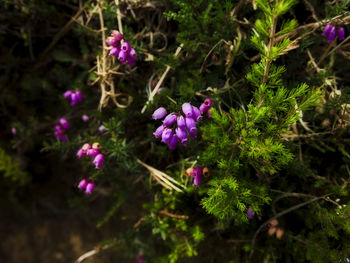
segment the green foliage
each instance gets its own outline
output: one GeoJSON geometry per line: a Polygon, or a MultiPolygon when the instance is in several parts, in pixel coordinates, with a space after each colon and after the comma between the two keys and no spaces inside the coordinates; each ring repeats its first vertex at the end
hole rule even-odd
{"type": "Polygon", "coordinates": [[[17,183],[22,186],[26,185],[30,182],[30,178],[28,174],[20,169],[17,163],[14,162],[10,156],[6,154],[4,150],[0,148],[0,173],[2,173],[4,177],[10,179],[13,183],[17,183]]]}

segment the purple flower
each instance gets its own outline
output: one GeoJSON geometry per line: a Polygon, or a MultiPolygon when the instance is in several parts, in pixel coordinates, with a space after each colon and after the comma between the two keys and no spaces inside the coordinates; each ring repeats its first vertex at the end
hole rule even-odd
{"type": "Polygon", "coordinates": [[[186,117],[192,117],[192,105],[189,103],[187,102],[182,105],[182,110],[186,117]]]}
{"type": "Polygon", "coordinates": [[[131,48],[129,51],[129,56],[133,58],[135,61],[137,58],[137,54],[134,48],[131,48]]]}
{"type": "Polygon", "coordinates": [[[322,35],[327,37],[332,29],[334,28],[334,26],[330,24],[326,25],[322,35]]]}
{"type": "Polygon", "coordinates": [[[180,116],[177,116],[177,123],[178,127],[183,128],[185,128],[185,124],[186,126],[185,121],[185,120],[183,116],[182,115],[178,115],[180,116]]]}
{"type": "Polygon", "coordinates": [[[88,184],[88,181],[85,179],[83,179],[79,182],[78,187],[80,190],[84,190],[88,184]]]}
{"type": "Polygon", "coordinates": [[[165,108],[163,107],[158,108],[157,111],[156,109],[152,115],[152,117],[154,120],[161,119],[167,114],[167,112],[165,108]]]}
{"type": "Polygon", "coordinates": [[[186,146],[188,142],[187,132],[186,132],[185,128],[181,127],[177,127],[175,131],[178,138],[183,145],[186,146]]]}
{"type": "Polygon", "coordinates": [[[96,169],[98,169],[102,167],[104,160],[104,156],[103,154],[99,154],[94,158],[93,163],[94,164],[96,169]]]}
{"type": "Polygon", "coordinates": [[[81,91],[76,91],[75,93],[77,101],[80,102],[83,100],[83,96],[81,91]]]}
{"type": "Polygon", "coordinates": [[[194,119],[189,117],[186,117],[185,120],[186,126],[189,133],[190,134],[196,131],[197,131],[196,125],[194,119]]]}
{"type": "Polygon", "coordinates": [[[106,43],[110,46],[116,47],[118,43],[118,41],[116,41],[115,37],[111,36],[110,36],[106,38],[106,43]]]}
{"type": "Polygon", "coordinates": [[[107,130],[105,126],[104,125],[100,125],[98,129],[99,133],[100,131],[101,133],[106,131],[107,130]]]}
{"type": "Polygon", "coordinates": [[[77,155],[76,153],[77,158],[81,158],[86,155],[86,151],[84,149],[80,148],[77,153],[77,155]]]}
{"type": "Polygon", "coordinates": [[[90,121],[89,120],[89,117],[88,116],[84,114],[84,115],[81,116],[83,121],[86,122],[90,121]]]}
{"type": "Polygon", "coordinates": [[[12,135],[15,136],[17,132],[16,129],[17,128],[12,127],[11,130],[12,135]]]}
{"type": "Polygon", "coordinates": [[[90,195],[94,189],[95,188],[95,184],[93,182],[89,182],[86,186],[85,194],[90,195]]]}
{"type": "Polygon", "coordinates": [[[119,55],[120,49],[116,47],[112,48],[109,52],[109,55],[116,57],[119,55]]]}
{"type": "Polygon", "coordinates": [[[127,57],[127,53],[123,50],[121,50],[118,55],[118,60],[122,63],[124,64],[126,61],[127,57]]]}
{"type": "Polygon", "coordinates": [[[200,111],[197,107],[193,106],[192,107],[192,112],[193,116],[192,116],[195,121],[201,121],[203,117],[202,116],[200,111]]]}
{"type": "Polygon", "coordinates": [[[128,52],[130,49],[130,44],[128,42],[124,41],[125,42],[121,43],[121,50],[126,51],[124,52],[128,52]]]}
{"type": "Polygon", "coordinates": [[[200,105],[200,109],[199,107],[201,113],[203,113],[207,112],[210,108],[212,104],[212,100],[210,98],[206,98],[204,102],[200,105]]]}
{"type": "Polygon", "coordinates": [[[162,125],[160,126],[159,126],[153,134],[155,137],[155,138],[159,138],[161,137],[163,132],[165,128],[166,127],[162,125]]]}
{"type": "Polygon", "coordinates": [[[64,92],[63,96],[65,96],[63,97],[67,99],[71,98],[72,92],[71,90],[66,90],[68,91],[64,92]]]}
{"type": "Polygon", "coordinates": [[[169,126],[176,122],[177,118],[176,114],[175,113],[171,113],[167,115],[163,121],[163,125],[165,126],[169,126]]]}
{"type": "Polygon", "coordinates": [[[336,35],[336,27],[335,29],[334,25],[329,33],[328,38],[328,42],[331,42],[335,39],[336,35]]]}
{"type": "Polygon", "coordinates": [[[116,42],[120,42],[123,38],[123,34],[116,30],[112,30],[111,34],[114,38],[116,42]]]}
{"type": "Polygon", "coordinates": [[[171,138],[169,142],[169,147],[172,151],[173,150],[176,148],[177,141],[178,143],[178,138],[176,134],[174,134],[171,138]]]}
{"type": "Polygon", "coordinates": [[[76,93],[72,93],[71,96],[71,106],[75,106],[78,102],[79,101],[77,97],[76,93]]]}
{"type": "Polygon", "coordinates": [[[55,125],[54,129],[56,133],[57,132],[58,134],[62,134],[63,132],[63,131],[60,125],[55,125]]]}
{"type": "Polygon", "coordinates": [[[248,208],[247,212],[247,216],[249,219],[253,219],[254,215],[254,213],[251,208],[248,208]]]}
{"type": "Polygon", "coordinates": [[[100,154],[98,149],[91,148],[87,150],[86,153],[88,155],[92,157],[95,157],[100,154]]]}
{"type": "Polygon", "coordinates": [[[63,128],[64,129],[66,130],[70,128],[70,126],[68,122],[65,118],[60,118],[59,121],[61,125],[63,128]]]}
{"type": "Polygon", "coordinates": [[[344,40],[345,36],[345,32],[343,27],[339,27],[337,30],[337,35],[339,40],[344,40]]]}
{"type": "Polygon", "coordinates": [[[191,176],[195,178],[197,176],[201,176],[202,174],[203,169],[199,167],[195,167],[197,168],[193,168],[193,170],[191,176]]]}
{"type": "Polygon", "coordinates": [[[161,142],[166,143],[168,143],[170,140],[172,136],[172,130],[168,128],[165,128],[162,134],[162,138],[161,142]]]}
{"type": "Polygon", "coordinates": [[[195,187],[199,187],[202,181],[202,176],[203,175],[199,174],[195,176],[194,179],[193,184],[195,187]]]}
{"type": "Polygon", "coordinates": [[[136,258],[138,261],[138,263],[144,263],[144,262],[140,254],[136,256],[136,258]]]}
{"type": "Polygon", "coordinates": [[[127,56],[127,61],[130,66],[133,67],[136,65],[135,60],[133,57],[129,56],[127,56]]]}

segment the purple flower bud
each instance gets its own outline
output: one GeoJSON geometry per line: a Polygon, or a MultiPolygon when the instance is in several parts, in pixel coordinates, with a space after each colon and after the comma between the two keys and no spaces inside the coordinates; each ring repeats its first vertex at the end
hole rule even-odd
{"type": "Polygon", "coordinates": [[[121,50],[126,51],[124,52],[128,52],[130,49],[130,44],[128,42],[124,41],[125,42],[121,43],[121,50]]]}
{"type": "Polygon", "coordinates": [[[194,179],[193,184],[195,187],[199,187],[202,181],[202,176],[203,175],[199,174],[195,176],[194,179]]]}
{"type": "Polygon", "coordinates": [[[123,50],[121,50],[118,55],[118,60],[122,63],[124,64],[126,61],[127,57],[127,53],[123,50]]]}
{"type": "Polygon", "coordinates": [[[84,114],[84,115],[81,116],[83,121],[86,122],[90,121],[89,120],[89,117],[88,116],[84,114]]]}
{"type": "Polygon", "coordinates": [[[103,154],[99,154],[94,158],[93,163],[94,164],[96,169],[98,169],[102,167],[104,160],[104,156],[103,154]]]}
{"type": "Polygon", "coordinates": [[[72,92],[71,90],[66,90],[68,91],[64,92],[63,96],[65,97],[63,98],[69,99],[67,98],[71,98],[72,92]]]}
{"type": "Polygon", "coordinates": [[[203,169],[199,167],[195,168],[194,167],[191,175],[192,177],[201,176],[202,174],[203,169]]]}
{"type": "Polygon", "coordinates": [[[120,49],[116,47],[112,48],[109,52],[109,55],[116,57],[119,55],[120,49]]]}
{"type": "Polygon", "coordinates": [[[90,195],[94,189],[95,188],[95,184],[93,182],[89,182],[86,186],[85,194],[90,195]]]}
{"type": "Polygon", "coordinates": [[[247,212],[247,216],[249,219],[253,219],[254,215],[254,213],[251,208],[248,208],[247,212]]]}
{"type": "Polygon", "coordinates": [[[81,158],[86,155],[86,151],[84,149],[80,148],[77,153],[77,155],[76,153],[77,158],[81,158]]]}
{"type": "Polygon", "coordinates": [[[58,140],[60,140],[64,142],[68,141],[67,140],[66,136],[62,134],[55,134],[58,140]]]}
{"type": "Polygon", "coordinates": [[[153,134],[155,137],[155,138],[159,138],[161,137],[163,132],[165,128],[166,127],[162,125],[160,126],[159,126],[153,134]]]}
{"type": "Polygon", "coordinates": [[[326,26],[324,30],[322,35],[324,36],[328,36],[330,32],[334,26],[330,24],[326,25],[326,26]]]}
{"type": "Polygon", "coordinates": [[[181,143],[185,146],[187,145],[188,141],[187,133],[184,127],[177,127],[175,131],[177,136],[181,143]]]}
{"type": "Polygon", "coordinates": [[[153,115],[152,113],[152,118],[156,120],[158,119],[162,119],[167,113],[166,109],[163,107],[161,107],[154,111],[153,115]]]}
{"type": "Polygon", "coordinates": [[[193,106],[192,107],[192,112],[193,116],[192,116],[195,121],[201,121],[203,117],[202,116],[200,111],[197,107],[193,106]]]}
{"type": "Polygon", "coordinates": [[[116,42],[120,42],[123,38],[123,34],[116,30],[112,30],[111,34],[114,38],[116,42]]]}
{"type": "Polygon", "coordinates": [[[98,149],[92,148],[91,148],[87,150],[86,153],[88,155],[92,157],[95,157],[100,154],[98,149]]]}
{"type": "Polygon", "coordinates": [[[337,29],[337,35],[339,40],[344,40],[345,36],[345,32],[343,27],[341,27],[337,29]]]}
{"type": "Polygon", "coordinates": [[[183,128],[185,128],[185,124],[186,126],[185,121],[185,120],[183,116],[182,115],[178,115],[180,116],[177,116],[177,123],[178,127],[183,128]]]}
{"type": "Polygon", "coordinates": [[[101,133],[106,131],[107,130],[105,126],[104,125],[100,125],[98,129],[99,133],[100,131],[101,133]]]}
{"type": "Polygon", "coordinates": [[[201,113],[204,113],[206,112],[211,108],[205,104],[205,103],[203,103],[201,104],[199,109],[201,113]]]}
{"type": "Polygon", "coordinates": [[[336,35],[336,28],[333,26],[328,36],[328,42],[331,42],[335,39],[336,35]]]}
{"type": "Polygon", "coordinates": [[[130,66],[133,67],[136,65],[135,60],[133,57],[129,56],[127,56],[127,61],[130,66]]]}
{"type": "Polygon", "coordinates": [[[187,102],[182,105],[182,110],[186,117],[192,117],[192,105],[189,103],[187,102]]]}
{"type": "Polygon", "coordinates": [[[168,128],[165,128],[162,134],[162,138],[161,142],[165,143],[169,143],[170,140],[172,136],[172,130],[168,128]]]}
{"type": "Polygon", "coordinates": [[[212,104],[212,99],[208,98],[207,97],[204,101],[204,104],[210,107],[212,104]]]}
{"type": "Polygon", "coordinates": [[[171,113],[167,115],[163,121],[163,125],[165,126],[169,126],[176,122],[177,118],[176,114],[175,113],[171,113]]]}
{"type": "Polygon", "coordinates": [[[78,187],[80,190],[84,190],[88,184],[88,181],[85,179],[83,179],[79,182],[78,187]]]}
{"type": "Polygon", "coordinates": [[[16,129],[17,128],[12,127],[11,130],[12,135],[15,136],[17,132],[16,129]]]}
{"type": "Polygon", "coordinates": [[[76,91],[75,93],[77,101],[80,102],[83,100],[83,96],[81,91],[76,91]]]}
{"type": "Polygon", "coordinates": [[[69,123],[68,122],[65,118],[60,118],[59,120],[60,124],[63,128],[65,130],[69,129],[70,127],[69,123]]]}
{"type": "Polygon", "coordinates": [[[169,147],[172,151],[173,150],[176,148],[177,141],[178,143],[178,138],[176,134],[173,134],[169,142],[169,147]]]}
{"type": "Polygon", "coordinates": [[[133,58],[135,61],[137,58],[137,54],[134,48],[131,48],[129,51],[129,56],[133,58]]]}
{"type": "Polygon", "coordinates": [[[110,46],[116,47],[117,43],[117,42],[113,36],[110,36],[106,38],[106,43],[110,46]]]}
{"type": "Polygon", "coordinates": [[[59,134],[63,134],[63,131],[60,125],[55,125],[54,129],[55,131],[55,133],[59,134]]]}
{"type": "Polygon", "coordinates": [[[74,106],[78,103],[78,99],[76,93],[72,93],[71,96],[71,106],[74,106]]]}
{"type": "Polygon", "coordinates": [[[190,118],[186,117],[185,120],[187,129],[189,133],[194,132],[194,130],[197,130],[195,122],[193,118],[190,118]]]}

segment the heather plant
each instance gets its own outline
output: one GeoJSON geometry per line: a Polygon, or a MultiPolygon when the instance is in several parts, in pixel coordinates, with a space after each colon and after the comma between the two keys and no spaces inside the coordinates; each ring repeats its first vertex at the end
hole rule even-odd
{"type": "MultiPolygon", "coordinates": [[[[112,247],[118,250],[126,258],[143,262],[347,262],[350,253],[349,158],[349,83],[350,60],[348,40],[350,17],[348,0],[330,2],[281,0],[228,1],[224,0],[116,1],[79,1],[79,8],[76,0],[60,7],[52,3],[32,0],[22,5],[21,1],[6,1],[1,4],[8,12],[5,17],[15,14],[19,17],[13,26],[21,35],[11,33],[10,38],[20,45],[12,47],[35,66],[21,66],[17,53],[8,52],[6,73],[1,80],[8,95],[4,99],[8,107],[3,110],[7,137],[11,136],[13,149],[1,141],[0,170],[9,179],[25,188],[30,182],[31,172],[23,172],[7,153],[24,154],[24,150],[35,152],[29,145],[40,145],[42,154],[57,154],[58,166],[69,165],[74,168],[68,186],[72,200],[81,199],[94,208],[96,198],[102,199],[108,209],[95,224],[101,229],[109,222],[115,223],[119,217],[128,223],[128,228],[103,241],[94,255],[112,247]],[[55,35],[50,30],[42,32],[41,38],[32,34],[38,30],[36,23],[50,16],[55,35]],[[122,214],[132,203],[138,203],[140,208],[129,218],[122,214]],[[68,23],[58,15],[67,11],[72,18],[68,23]],[[30,18],[31,24],[25,28],[20,24],[30,18]],[[10,113],[15,110],[22,113],[15,117],[10,113]]],[[[11,51],[9,40],[0,37],[1,49],[11,51]]]]}

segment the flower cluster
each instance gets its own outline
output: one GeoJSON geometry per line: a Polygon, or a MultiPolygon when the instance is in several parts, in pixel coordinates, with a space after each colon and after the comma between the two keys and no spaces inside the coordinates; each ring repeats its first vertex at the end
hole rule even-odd
{"type": "Polygon", "coordinates": [[[59,124],[54,126],[54,133],[58,140],[60,140],[64,142],[68,141],[67,140],[66,135],[65,137],[64,132],[70,128],[70,124],[68,122],[65,118],[60,118],[59,120],[59,124]]]}
{"type": "Polygon", "coordinates": [[[93,163],[94,164],[96,169],[98,169],[102,167],[104,160],[104,155],[102,152],[101,154],[99,150],[101,147],[102,146],[98,143],[96,142],[92,144],[92,145],[88,143],[84,144],[78,151],[76,155],[78,158],[82,158],[84,156],[90,156],[94,158],[93,163]]]}
{"type": "Polygon", "coordinates": [[[89,180],[83,179],[79,182],[78,187],[81,190],[85,190],[85,194],[91,194],[95,187],[95,184],[92,182],[87,181],[89,180]]]}
{"type": "Polygon", "coordinates": [[[164,117],[163,124],[157,128],[155,132],[153,133],[156,138],[162,138],[161,142],[168,144],[171,150],[175,149],[176,146],[179,140],[183,146],[186,146],[188,142],[188,135],[193,139],[197,136],[197,131],[196,122],[202,120],[202,114],[206,112],[210,118],[209,110],[213,101],[208,97],[201,105],[199,109],[187,102],[182,105],[182,109],[184,116],[181,114],[177,114],[173,112],[167,115],[167,111],[164,107],[160,107],[153,113],[152,118],[156,120],[161,119],[164,117]]]}
{"type": "Polygon", "coordinates": [[[74,92],[70,90],[68,90],[63,94],[64,98],[72,100],[71,101],[71,106],[75,106],[76,105],[83,100],[83,96],[81,91],[77,90],[79,91],[74,92]]]}
{"type": "Polygon", "coordinates": [[[123,40],[123,34],[116,30],[112,30],[111,35],[107,37],[106,42],[111,48],[109,52],[109,55],[119,58],[117,59],[123,64],[127,62],[128,62],[131,67],[135,66],[135,63],[137,58],[137,54],[134,48],[131,47],[129,43],[123,40]]]}
{"type": "Polygon", "coordinates": [[[328,37],[328,42],[332,42],[335,38],[337,36],[339,40],[344,40],[345,36],[345,31],[343,27],[339,27],[337,28],[334,26],[330,24],[327,24],[325,28],[322,35],[326,37],[328,37]]]}
{"type": "Polygon", "coordinates": [[[200,168],[202,167],[198,167],[192,168],[193,167],[189,168],[185,171],[185,175],[193,177],[193,184],[195,187],[199,187],[202,182],[202,176],[207,177],[209,176],[209,169],[206,167],[200,168]]]}

